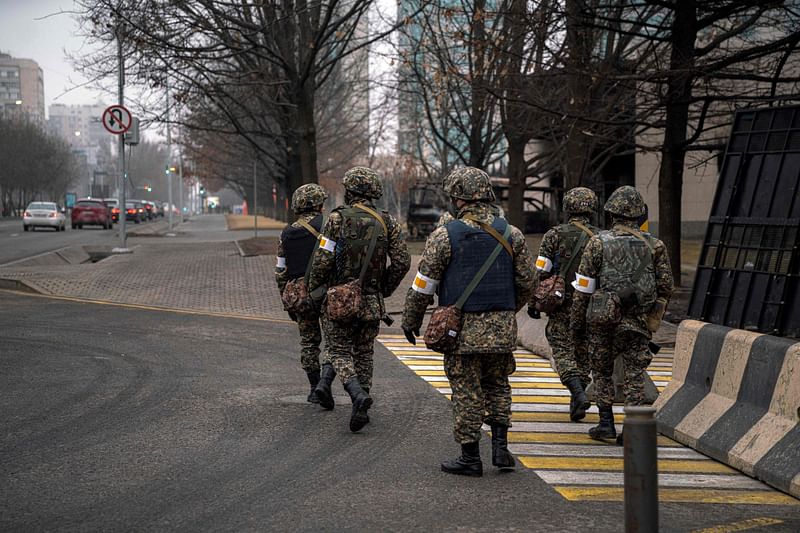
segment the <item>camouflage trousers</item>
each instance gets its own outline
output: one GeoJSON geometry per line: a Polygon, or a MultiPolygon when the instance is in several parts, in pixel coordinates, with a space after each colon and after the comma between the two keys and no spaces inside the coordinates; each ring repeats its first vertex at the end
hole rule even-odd
{"type": "Polygon", "coordinates": [[[444,354],[444,369],[451,386],[454,423],[454,439],[460,444],[478,442],[481,436],[481,427],[483,423],[490,424],[494,423],[510,426],[511,408],[511,388],[508,377],[517,368],[512,352],[501,354],[472,354],[468,355],[444,354]]]}
{"type": "MultiPolygon", "coordinates": [[[[322,341],[322,337],[320,325],[320,319],[318,315],[311,315],[303,317],[297,317],[297,323],[300,337],[301,355],[301,366],[306,373],[320,370],[320,356],[321,352],[320,347],[322,341]]],[[[322,363],[330,363],[329,356],[325,353],[322,363]]]]}
{"type": "Polygon", "coordinates": [[[329,320],[323,310],[321,319],[329,358],[341,381],[345,383],[353,377],[357,377],[361,386],[366,389],[371,388],[373,369],[374,342],[379,332],[379,321],[363,321],[341,322],[329,320]]]}
{"type": "Polygon", "coordinates": [[[642,334],[634,331],[617,329],[609,333],[590,331],[589,336],[589,349],[595,386],[595,396],[598,407],[612,406],[615,395],[615,390],[612,378],[615,358],[619,355],[623,358],[624,369],[624,378],[623,389],[626,399],[626,405],[644,405],[644,388],[646,376],[646,370],[652,359],[652,355],[648,347],[648,339],[642,334]]]}
{"type": "Polygon", "coordinates": [[[570,328],[570,306],[566,303],[553,313],[549,313],[545,334],[552,351],[556,369],[563,384],[572,377],[579,377],[585,387],[590,381],[590,372],[591,368],[585,336],[577,336],[570,328]]]}

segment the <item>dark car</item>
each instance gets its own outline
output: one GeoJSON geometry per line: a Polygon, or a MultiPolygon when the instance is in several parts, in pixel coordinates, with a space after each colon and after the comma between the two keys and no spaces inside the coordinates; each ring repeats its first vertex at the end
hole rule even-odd
{"type": "Polygon", "coordinates": [[[133,221],[136,225],[145,220],[146,215],[145,215],[143,206],[137,201],[126,202],[126,221],[133,221]]]}
{"type": "Polygon", "coordinates": [[[111,229],[113,225],[110,208],[102,199],[79,199],[72,208],[71,219],[71,225],[72,229],[80,229],[85,225],[97,225],[101,226],[105,229],[111,229]]]}

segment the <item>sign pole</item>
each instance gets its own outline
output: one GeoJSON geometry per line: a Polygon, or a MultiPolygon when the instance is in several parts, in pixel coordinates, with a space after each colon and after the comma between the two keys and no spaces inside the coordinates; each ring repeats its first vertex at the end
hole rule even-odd
{"type": "MultiPolygon", "coordinates": [[[[121,188],[119,218],[120,245],[118,253],[128,253],[127,245],[126,222],[127,209],[126,208],[126,192],[127,184],[125,162],[125,153],[124,134],[119,134],[119,163],[121,175],[121,188]]],[[[120,107],[124,106],[124,65],[122,39],[122,26],[118,20],[116,29],[116,33],[118,48],[119,78],[118,83],[118,104],[120,107]]]]}

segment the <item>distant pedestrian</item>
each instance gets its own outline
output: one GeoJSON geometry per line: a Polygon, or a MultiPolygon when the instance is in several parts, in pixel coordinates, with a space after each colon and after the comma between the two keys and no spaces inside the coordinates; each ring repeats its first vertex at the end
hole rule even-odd
{"type": "MultiPolygon", "coordinates": [[[[399,223],[386,211],[378,212],[373,202],[383,195],[382,182],[375,171],[366,167],[354,167],[346,172],[343,181],[345,192],[345,204],[334,209],[324,227],[319,245],[315,253],[309,280],[309,288],[313,295],[322,287],[328,287],[323,304],[323,330],[332,363],[352,401],[352,412],[349,426],[351,431],[356,432],[369,422],[368,410],[374,401],[369,395],[372,384],[374,343],[379,331],[379,322],[385,315],[384,298],[390,296],[398,286],[410,267],[410,256],[399,223]]],[[[333,372],[323,372],[316,390],[321,405],[328,410],[334,407],[331,385],[333,372]]]]}
{"type": "MultiPolygon", "coordinates": [[[[316,184],[307,184],[299,187],[292,195],[291,206],[298,219],[284,228],[279,239],[275,272],[275,276],[282,298],[291,318],[297,323],[300,335],[301,357],[301,366],[306,373],[310,384],[310,391],[306,400],[312,403],[319,403],[314,391],[320,379],[321,366],[320,361],[320,347],[322,339],[319,316],[319,307],[314,304],[308,292],[307,277],[309,272],[312,255],[317,246],[323,221],[323,205],[328,196],[322,187],[316,184]]],[[[326,353],[322,363],[330,368],[330,360],[326,353]]]]}
{"type": "Polygon", "coordinates": [[[515,314],[529,300],[532,283],[531,258],[523,234],[497,215],[494,195],[488,175],[480,169],[464,166],[453,171],[449,177],[448,191],[456,212],[456,219],[435,230],[428,238],[416,277],[406,296],[402,327],[409,341],[415,344],[427,308],[438,293],[438,305],[426,334],[426,343],[444,354],[444,368],[452,390],[455,440],[461,445],[461,457],[440,464],[443,472],[480,477],[484,471],[479,451],[482,423],[489,424],[492,432],[492,464],[502,469],[513,468],[516,462],[508,450],[507,431],[511,424],[511,389],[508,377],[516,368],[513,350],[516,344],[517,328],[515,314]]]}
{"type": "Polygon", "coordinates": [[[548,318],[545,334],[552,351],[556,369],[562,383],[570,390],[570,419],[575,422],[583,419],[590,404],[584,389],[589,385],[591,368],[587,351],[585,330],[576,331],[570,328],[570,308],[574,291],[572,286],[584,249],[590,238],[600,231],[589,222],[597,209],[597,197],[593,191],[584,187],[570,189],[564,196],[563,209],[569,216],[568,222],[553,227],[544,235],[535,264],[536,272],[534,298],[530,305],[547,312],[548,318]]]}
{"type": "Polygon", "coordinates": [[[616,435],[612,405],[616,394],[612,378],[614,361],[619,354],[624,362],[624,391],[626,405],[640,405],[644,403],[644,388],[647,368],[653,358],[648,343],[661,320],[673,290],[673,281],[669,260],[664,243],[650,234],[640,231],[638,220],[645,214],[645,204],[639,192],[631,186],[623,186],[613,192],[603,208],[611,219],[611,229],[601,232],[590,240],[583,254],[573,286],[575,290],[571,311],[571,326],[574,331],[588,327],[588,346],[595,385],[595,394],[600,416],[600,424],[590,429],[588,434],[595,439],[614,439],[616,435]]]}

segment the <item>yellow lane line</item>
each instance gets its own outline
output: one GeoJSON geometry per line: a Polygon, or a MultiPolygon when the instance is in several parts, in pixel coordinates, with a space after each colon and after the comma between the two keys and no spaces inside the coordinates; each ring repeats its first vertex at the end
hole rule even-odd
{"type": "MultiPolygon", "coordinates": [[[[544,457],[518,456],[521,462],[526,466],[532,469],[543,470],[576,470],[599,471],[615,471],[622,472],[624,467],[624,458],[596,457],[544,457]]],[[[658,461],[658,472],[722,473],[727,474],[736,473],[737,471],[723,464],[710,460],[662,459],[658,461]]]]}
{"type": "Polygon", "coordinates": [[[292,324],[293,321],[286,319],[279,319],[264,317],[258,317],[209,311],[203,311],[147,305],[123,303],[108,301],[83,298],[49,295],[4,289],[0,289],[0,291],[13,293],[19,295],[64,301],[80,303],[99,305],[141,310],[166,312],[199,316],[207,316],[223,318],[230,318],[253,321],[279,323],[292,324]]]}
{"type": "MultiPolygon", "coordinates": [[[[663,488],[659,487],[659,502],[688,503],[756,504],[761,505],[798,505],[799,501],[785,494],[775,491],[739,490],[732,490],[701,488],[663,488]]],[[[620,502],[624,500],[624,487],[585,487],[555,486],[555,490],[568,500],[573,501],[616,501],[620,502]]]]}
{"type": "MultiPolygon", "coordinates": [[[[569,413],[545,412],[526,412],[514,411],[512,414],[512,421],[525,422],[565,422],[569,420],[569,413]]],[[[593,423],[599,422],[599,415],[596,413],[587,413],[583,421],[593,423]]],[[[624,420],[624,415],[620,414],[615,414],[615,422],[620,423],[624,420]]]]}
{"type": "MultiPolygon", "coordinates": [[[[616,445],[609,442],[598,441],[591,439],[588,434],[576,433],[559,433],[537,432],[522,432],[510,431],[508,434],[508,441],[515,443],[539,443],[562,444],[582,444],[603,446],[616,445]]],[[[657,446],[680,447],[682,446],[674,441],[663,436],[659,435],[657,441],[657,446]]]]}
{"type": "Polygon", "coordinates": [[[693,530],[692,533],[728,533],[748,530],[756,528],[760,528],[772,525],[782,524],[784,522],[779,519],[768,517],[759,517],[721,525],[703,529],[693,530]]]}

